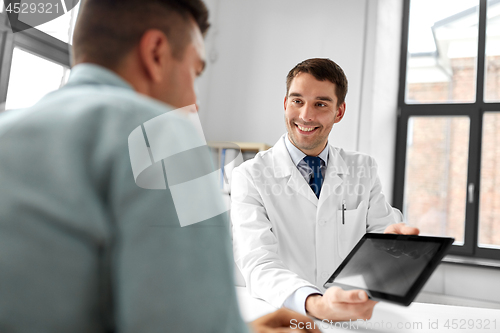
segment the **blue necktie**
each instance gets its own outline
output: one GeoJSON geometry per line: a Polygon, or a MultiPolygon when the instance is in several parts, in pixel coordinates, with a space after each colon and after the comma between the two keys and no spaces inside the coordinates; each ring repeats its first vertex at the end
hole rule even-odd
{"type": "Polygon", "coordinates": [[[319,157],[307,156],[303,159],[313,171],[313,173],[311,179],[309,180],[309,184],[311,188],[318,198],[319,198],[320,193],[323,180],[323,177],[321,171],[321,160],[319,157]]]}

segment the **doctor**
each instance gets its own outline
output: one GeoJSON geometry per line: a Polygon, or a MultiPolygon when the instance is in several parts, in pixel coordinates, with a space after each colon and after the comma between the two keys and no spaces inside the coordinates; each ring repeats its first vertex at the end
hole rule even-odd
{"type": "Polygon", "coordinates": [[[277,307],[285,306],[321,319],[335,320],[366,319],[370,318],[376,302],[369,300],[365,291],[344,291],[339,288],[330,288],[325,291],[322,286],[362,236],[367,232],[418,234],[419,230],[397,222],[402,220],[400,211],[395,210],[386,202],[377,172],[377,164],[372,157],[356,152],[350,152],[328,145],[328,138],[334,124],[340,122],[345,115],[346,107],[347,79],[342,69],[330,59],[308,59],[296,65],[287,75],[287,93],[284,100],[285,118],[287,131],[271,149],[260,153],[253,159],[244,163],[233,171],[231,191],[232,201],[231,211],[235,260],[243,275],[249,292],[255,297],[263,299],[277,307]]]}

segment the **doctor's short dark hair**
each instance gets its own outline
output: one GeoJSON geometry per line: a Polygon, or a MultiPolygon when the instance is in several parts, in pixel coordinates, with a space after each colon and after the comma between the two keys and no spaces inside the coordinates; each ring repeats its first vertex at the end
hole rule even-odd
{"type": "Polygon", "coordinates": [[[303,61],[296,65],[288,74],[286,80],[286,97],[288,95],[291,84],[294,78],[301,73],[308,73],[314,76],[317,80],[322,81],[328,80],[336,85],[336,95],[338,99],[337,107],[344,102],[348,89],[348,81],[344,72],[340,66],[333,61],[327,58],[311,58],[303,61]]]}
{"type": "Polygon", "coordinates": [[[146,31],[152,29],[158,29],[166,35],[172,48],[173,56],[177,59],[182,59],[184,52],[191,39],[192,18],[204,36],[209,27],[207,8],[202,0],[84,0],[81,5],[73,39],[73,57],[76,62],[89,61],[112,69],[116,67],[119,63],[139,42],[146,31]]]}

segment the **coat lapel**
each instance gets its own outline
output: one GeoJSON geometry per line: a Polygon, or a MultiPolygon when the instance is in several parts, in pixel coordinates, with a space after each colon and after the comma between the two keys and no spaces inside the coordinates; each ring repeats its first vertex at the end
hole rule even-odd
{"type": "Polygon", "coordinates": [[[315,194],[300,172],[295,168],[292,172],[291,176],[288,181],[287,185],[295,191],[299,193],[316,206],[317,206],[319,201],[315,194]]]}
{"type": "Polygon", "coordinates": [[[327,168],[325,174],[325,178],[322,187],[321,193],[319,199],[319,205],[321,205],[333,194],[337,192],[342,193],[342,192],[338,187],[342,185],[345,175],[349,175],[348,167],[344,160],[337,150],[331,146],[329,146],[329,152],[328,163],[327,168]]]}
{"type": "Polygon", "coordinates": [[[287,186],[301,195],[316,206],[318,205],[318,199],[308,184],[293,163],[284,142],[284,137],[282,136],[278,141],[273,148],[273,169],[275,178],[282,178],[289,177],[288,179],[287,186]]]}

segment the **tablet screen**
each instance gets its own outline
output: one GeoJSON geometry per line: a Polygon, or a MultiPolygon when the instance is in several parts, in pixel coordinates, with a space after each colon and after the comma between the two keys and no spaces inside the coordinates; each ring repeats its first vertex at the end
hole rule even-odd
{"type": "Polygon", "coordinates": [[[367,237],[340,272],[335,278],[335,282],[346,285],[369,290],[400,296],[405,296],[416,281],[429,264],[441,247],[442,243],[434,241],[419,241],[408,239],[403,240],[393,239],[384,239],[368,238],[367,237]]]}

